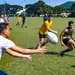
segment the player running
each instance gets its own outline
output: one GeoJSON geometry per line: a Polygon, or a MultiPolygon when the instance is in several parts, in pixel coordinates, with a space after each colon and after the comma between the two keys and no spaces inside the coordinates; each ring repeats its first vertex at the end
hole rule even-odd
{"type": "Polygon", "coordinates": [[[45,42],[43,42],[45,37],[48,32],[48,31],[52,32],[56,34],[58,32],[51,29],[53,16],[52,15],[48,15],[48,19],[44,22],[39,31],[39,42],[36,47],[36,48],[40,48],[40,47],[44,48],[44,45],[48,43],[47,39],[45,42]]]}

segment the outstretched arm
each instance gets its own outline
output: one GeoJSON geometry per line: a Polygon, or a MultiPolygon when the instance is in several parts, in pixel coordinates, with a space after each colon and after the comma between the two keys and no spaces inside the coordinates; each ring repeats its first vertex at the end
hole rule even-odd
{"type": "Polygon", "coordinates": [[[39,48],[37,49],[25,49],[18,46],[14,46],[10,48],[11,50],[25,54],[31,54],[38,53],[42,53],[46,52],[46,49],[39,48]]]}
{"type": "Polygon", "coordinates": [[[8,54],[16,57],[27,58],[30,60],[32,60],[32,57],[29,55],[27,55],[14,51],[10,49],[7,49],[6,51],[8,54]]]}

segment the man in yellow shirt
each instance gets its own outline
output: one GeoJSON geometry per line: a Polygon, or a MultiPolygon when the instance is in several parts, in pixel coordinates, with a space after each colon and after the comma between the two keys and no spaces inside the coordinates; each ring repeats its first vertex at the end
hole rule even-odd
{"type": "Polygon", "coordinates": [[[53,16],[52,15],[48,15],[48,19],[44,22],[39,31],[39,41],[40,39],[39,43],[38,43],[36,48],[42,47],[43,48],[46,43],[47,45],[48,41],[47,40],[44,42],[43,42],[45,37],[48,31],[49,33],[49,31],[55,33],[56,34],[58,32],[51,29],[53,16]]]}
{"type": "Polygon", "coordinates": [[[16,27],[18,24],[19,26],[22,19],[19,15],[17,18],[17,22],[16,27]]]}

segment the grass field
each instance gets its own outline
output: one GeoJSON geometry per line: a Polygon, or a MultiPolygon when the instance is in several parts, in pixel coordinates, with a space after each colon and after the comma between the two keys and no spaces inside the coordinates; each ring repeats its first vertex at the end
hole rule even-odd
{"type": "MultiPolygon", "coordinates": [[[[5,53],[0,62],[0,69],[4,71],[9,75],[75,75],[75,51],[70,52],[65,54],[64,58],[63,56],[62,58],[59,53],[61,52],[59,51],[66,49],[66,46],[62,47],[60,44],[60,38],[58,44],[53,44],[49,43],[45,46],[47,46],[47,53],[45,54],[34,54],[32,55],[33,59],[34,60],[30,61],[27,59],[23,58],[19,58],[13,57],[5,53]]],[[[10,18],[10,20],[11,26],[13,30],[11,30],[11,35],[9,39],[10,39],[16,43],[18,45],[25,48],[35,48],[35,47],[37,44],[39,40],[38,37],[38,31],[40,27],[41,26],[43,21],[42,16],[41,18],[37,17],[27,17],[27,21],[26,22],[27,28],[21,28],[21,24],[20,26],[15,26],[16,22],[16,18],[10,18]]],[[[59,36],[62,30],[67,26],[68,22],[68,21],[73,20],[75,23],[75,18],[54,18],[53,20],[53,24],[52,28],[53,30],[57,30],[58,32],[57,36],[58,36],[59,39],[59,36]]],[[[75,31],[74,33],[74,38],[75,36],[75,31]]],[[[74,27],[75,29],[75,26],[74,27]]]]}

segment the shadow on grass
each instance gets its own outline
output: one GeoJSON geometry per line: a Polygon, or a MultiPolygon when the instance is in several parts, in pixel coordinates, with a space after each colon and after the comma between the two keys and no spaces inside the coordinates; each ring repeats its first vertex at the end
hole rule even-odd
{"type": "MultiPolygon", "coordinates": [[[[61,52],[47,52],[44,54],[50,55],[48,54],[54,55],[61,56],[60,53],[61,52]]],[[[75,55],[72,55],[64,54],[63,58],[65,56],[71,57],[75,57],[75,55]]],[[[29,47],[29,49],[35,49],[35,47],[29,47]]]]}
{"type": "Polygon", "coordinates": [[[60,53],[56,52],[48,52],[44,53],[47,54],[50,55],[48,54],[60,56],[60,53]]]}
{"type": "MultiPolygon", "coordinates": [[[[56,52],[47,52],[44,54],[48,54],[60,56],[60,53],[56,52]]],[[[64,56],[75,57],[74,55],[72,55],[64,54],[63,58],[64,56]]]]}
{"type": "Polygon", "coordinates": [[[75,55],[70,55],[66,54],[63,56],[75,57],[75,55]]]}
{"type": "Polygon", "coordinates": [[[71,65],[71,67],[75,68],[75,65],[71,65]]]}

